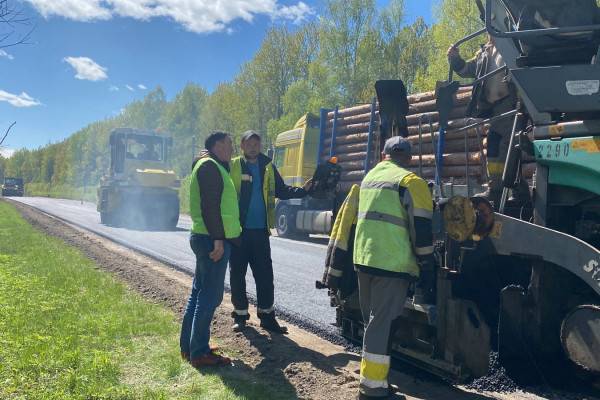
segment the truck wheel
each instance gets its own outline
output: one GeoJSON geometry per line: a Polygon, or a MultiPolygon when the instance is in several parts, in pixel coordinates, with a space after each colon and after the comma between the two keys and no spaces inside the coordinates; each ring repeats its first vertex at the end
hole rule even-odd
{"type": "Polygon", "coordinates": [[[277,229],[277,233],[280,237],[289,238],[293,236],[296,230],[295,229],[292,210],[289,206],[282,206],[277,208],[277,212],[275,218],[275,229],[277,229]]]}

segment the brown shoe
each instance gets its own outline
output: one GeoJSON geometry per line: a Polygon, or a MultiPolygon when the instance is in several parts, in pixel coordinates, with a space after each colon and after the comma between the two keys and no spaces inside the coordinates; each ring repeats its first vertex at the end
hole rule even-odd
{"type": "MultiPolygon", "coordinates": [[[[180,354],[182,359],[189,362],[190,360],[190,354],[187,352],[181,352],[180,354]]],[[[217,345],[209,344],[209,348],[211,353],[216,353],[219,349],[219,347],[217,345]]]]}
{"type": "Polygon", "coordinates": [[[216,354],[211,352],[199,357],[194,359],[190,362],[193,367],[196,368],[231,365],[231,359],[227,357],[216,354]]]}

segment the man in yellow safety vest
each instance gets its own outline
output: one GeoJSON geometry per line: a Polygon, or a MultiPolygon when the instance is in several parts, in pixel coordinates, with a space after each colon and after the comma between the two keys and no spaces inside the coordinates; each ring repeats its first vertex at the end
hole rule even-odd
{"type": "Polygon", "coordinates": [[[359,399],[386,398],[391,394],[387,380],[390,364],[388,344],[392,322],[400,315],[406,300],[409,284],[418,280],[417,288],[423,302],[433,302],[434,272],[431,219],[433,210],[433,203],[427,183],[415,174],[406,169],[411,162],[411,146],[407,139],[397,136],[387,140],[384,147],[383,160],[367,174],[361,184],[359,200],[353,259],[358,276],[360,305],[365,325],[363,340],[363,349],[360,373],[359,399]]]}
{"type": "Polygon", "coordinates": [[[231,251],[231,242],[235,243],[241,232],[236,190],[229,174],[229,163],[233,150],[231,136],[223,132],[213,132],[205,141],[205,150],[194,163],[189,185],[190,201],[190,213],[192,221],[190,244],[196,258],[196,266],[192,289],[183,318],[180,340],[181,355],[196,368],[229,365],[230,359],[216,353],[209,343],[211,322],[216,308],[220,305],[223,297],[226,270],[231,251]]]}
{"type": "Polygon", "coordinates": [[[286,333],[288,328],[280,326],[275,318],[274,307],[274,295],[273,270],[269,237],[275,223],[275,198],[284,200],[305,197],[311,185],[310,179],[303,187],[287,186],[269,157],[261,153],[261,137],[257,132],[249,130],[242,135],[241,142],[242,156],[233,159],[231,165],[231,176],[238,195],[242,230],[240,247],[233,249],[230,262],[230,278],[231,296],[234,310],[232,315],[234,319],[233,331],[242,331],[249,317],[245,277],[249,263],[256,283],[257,303],[257,311],[261,327],[276,333],[286,333]]]}

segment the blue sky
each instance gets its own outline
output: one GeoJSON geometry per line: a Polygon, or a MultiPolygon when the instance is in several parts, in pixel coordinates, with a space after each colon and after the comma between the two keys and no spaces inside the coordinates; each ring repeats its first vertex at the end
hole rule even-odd
{"type": "MultiPolygon", "coordinates": [[[[12,0],[36,25],[29,44],[6,48],[0,54],[0,133],[14,121],[18,121],[3,146],[7,148],[34,148],[63,139],[91,122],[114,115],[129,102],[140,98],[160,84],[170,100],[189,81],[211,90],[220,82],[230,80],[238,72],[240,65],[252,58],[269,26],[275,23],[294,23],[303,18],[314,18],[321,4],[318,0],[229,0],[223,3],[212,0],[158,0],[159,7],[151,8],[142,5],[150,2],[135,0],[12,0]]],[[[433,0],[406,0],[407,23],[422,15],[430,23],[433,0]]],[[[377,0],[378,7],[386,6],[387,0],[377,0]]],[[[28,27],[21,27],[20,32],[27,32],[28,27]]]]}

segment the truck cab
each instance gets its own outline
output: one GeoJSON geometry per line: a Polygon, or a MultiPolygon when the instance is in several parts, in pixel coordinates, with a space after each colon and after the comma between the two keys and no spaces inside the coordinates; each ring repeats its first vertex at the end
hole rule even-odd
{"type": "MultiPolygon", "coordinates": [[[[320,118],[311,114],[306,114],[299,119],[291,130],[283,132],[277,135],[274,148],[274,163],[286,184],[299,187],[312,177],[316,169],[320,143],[320,118]]],[[[295,199],[278,201],[276,208],[276,227],[278,235],[284,237],[299,237],[306,236],[310,233],[327,234],[331,229],[333,199],[317,199],[310,197],[303,199],[295,199]]]]}
{"type": "Polygon", "coordinates": [[[24,196],[24,187],[22,178],[10,177],[5,177],[2,187],[2,196],[24,196]]]}

